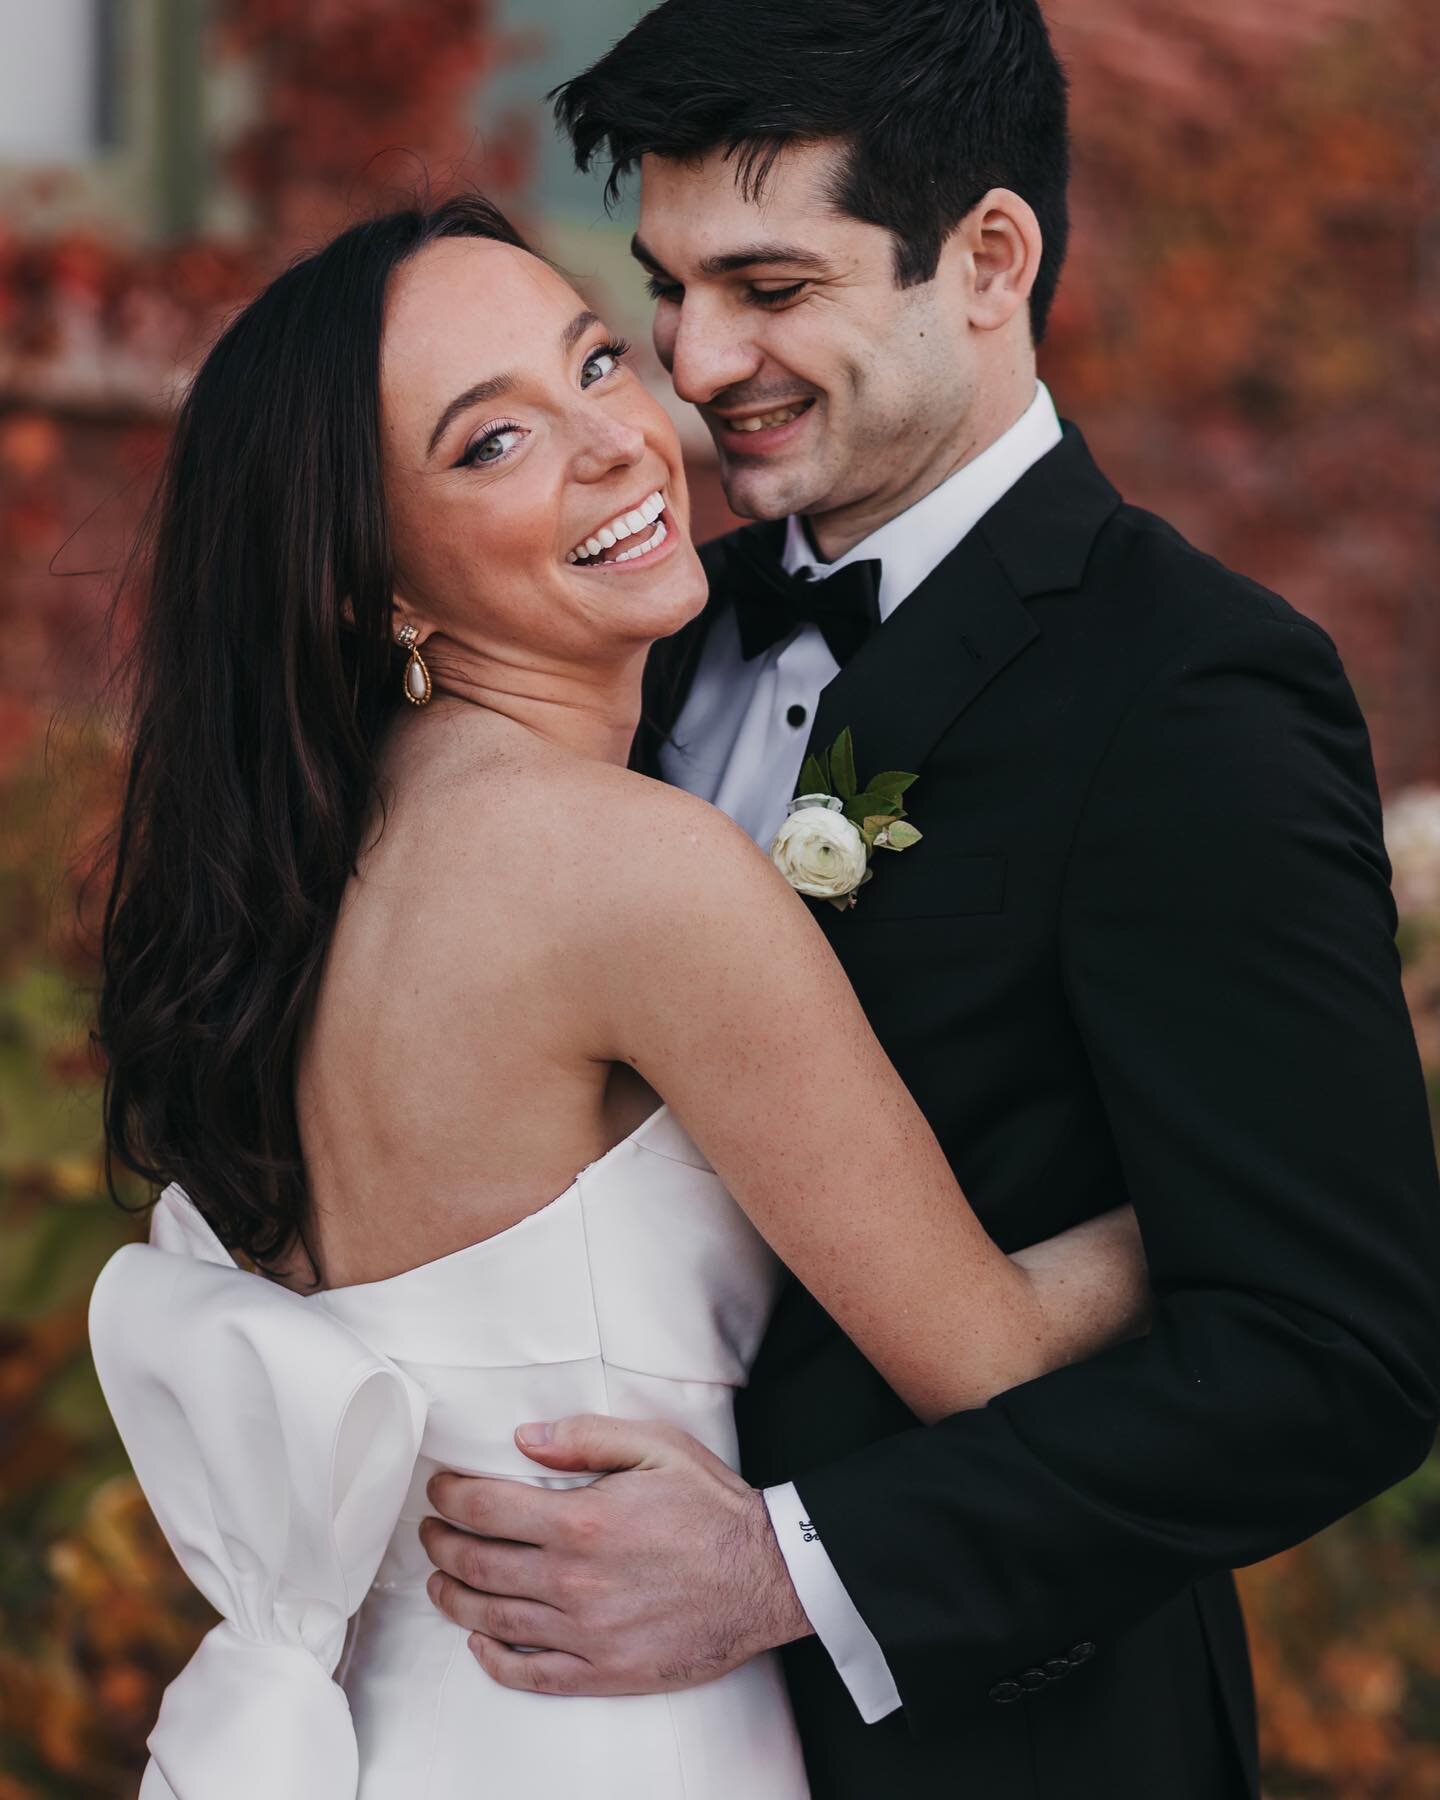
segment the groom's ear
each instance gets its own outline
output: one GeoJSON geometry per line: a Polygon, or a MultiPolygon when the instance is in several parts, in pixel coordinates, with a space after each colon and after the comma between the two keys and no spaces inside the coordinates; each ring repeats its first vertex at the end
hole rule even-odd
{"type": "Polygon", "coordinates": [[[965,283],[967,321],[976,330],[999,330],[1023,312],[1028,322],[1028,302],[1039,270],[1044,241],[1035,211],[1021,196],[1005,187],[990,190],[953,231],[942,252],[942,264],[949,258],[957,259],[957,272],[965,283]]]}

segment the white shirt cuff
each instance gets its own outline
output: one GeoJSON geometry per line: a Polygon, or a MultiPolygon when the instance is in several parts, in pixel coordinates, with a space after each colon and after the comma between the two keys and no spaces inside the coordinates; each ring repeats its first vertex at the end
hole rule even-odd
{"type": "Polygon", "coordinates": [[[849,1597],[814,1527],[810,1525],[793,1482],[762,1490],[772,1525],[794,1587],[806,1615],[867,1725],[900,1708],[900,1695],[879,1644],[849,1597]]]}

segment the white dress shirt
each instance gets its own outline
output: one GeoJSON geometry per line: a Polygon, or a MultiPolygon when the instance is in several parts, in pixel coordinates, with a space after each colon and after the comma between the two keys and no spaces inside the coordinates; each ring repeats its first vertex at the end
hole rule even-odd
{"type": "MultiPolygon", "coordinates": [[[[743,659],[734,612],[716,618],[671,742],[660,751],[663,778],[716,804],[767,850],[794,792],[820,693],[839,670],[818,626],[807,624],[749,661],[743,659]]],[[[1049,391],[1038,382],[1034,399],[1020,419],[987,449],[906,510],[828,565],[817,559],[798,516],[789,518],[781,562],[791,574],[809,566],[819,579],[856,560],[881,560],[879,598],[881,625],[1034,463],[1061,442],[1061,427],[1049,391]]],[[[809,1520],[793,1483],[765,1490],[766,1505],[800,1602],[867,1724],[899,1707],[900,1697],[880,1646],[854,1606],[809,1520]]]]}

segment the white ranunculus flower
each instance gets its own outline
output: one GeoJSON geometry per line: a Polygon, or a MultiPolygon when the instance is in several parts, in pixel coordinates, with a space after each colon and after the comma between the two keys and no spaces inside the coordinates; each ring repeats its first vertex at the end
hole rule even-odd
{"type": "Polygon", "coordinates": [[[857,889],[867,870],[867,847],[857,826],[828,804],[828,797],[802,797],[815,801],[791,811],[783,822],[770,847],[771,859],[790,885],[802,894],[819,899],[840,899],[857,889]]]}
{"type": "Polygon", "coordinates": [[[787,816],[805,808],[816,807],[837,812],[843,811],[843,802],[838,796],[821,793],[799,795],[787,803],[787,816]]]}

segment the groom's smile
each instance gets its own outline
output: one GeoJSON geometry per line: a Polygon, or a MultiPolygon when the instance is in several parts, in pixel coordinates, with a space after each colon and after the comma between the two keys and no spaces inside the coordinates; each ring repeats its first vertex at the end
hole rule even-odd
{"type": "Polygon", "coordinates": [[[716,404],[699,408],[716,442],[731,462],[738,458],[768,456],[790,447],[799,435],[802,421],[808,421],[817,399],[811,395],[785,403],[761,405],[754,401],[747,405],[735,404],[727,407],[716,404]]]}
{"type": "Polygon", "coordinates": [[[713,436],[729,503],[740,515],[768,519],[803,512],[826,556],[835,556],[911,503],[974,452],[967,432],[979,366],[995,346],[978,342],[969,301],[976,281],[976,261],[963,244],[943,252],[933,278],[900,285],[893,232],[839,210],[834,198],[847,151],[838,141],[788,145],[774,156],[757,193],[754,177],[719,151],[691,161],[644,155],[639,228],[631,246],[655,302],[654,343],[679,397],[696,406],[713,436]]]}

